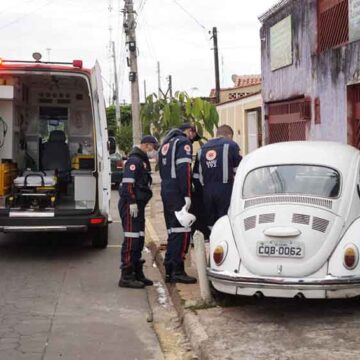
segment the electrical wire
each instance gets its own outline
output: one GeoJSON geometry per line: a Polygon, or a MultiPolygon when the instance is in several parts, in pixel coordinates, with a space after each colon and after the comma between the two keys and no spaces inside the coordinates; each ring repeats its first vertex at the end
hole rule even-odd
{"type": "Polygon", "coordinates": [[[200,22],[195,16],[182,5],[176,0],[173,0],[174,3],[185,13],[198,25],[204,30],[207,32],[208,32],[208,29],[202,24],[200,22]]]}
{"type": "Polygon", "coordinates": [[[32,11],[28,12],[24,14],[12,21],[8,23],[1,26],[0,25],[0,30],[1,30],[12,25],[17,23],[28,16],[33,14],[42,9],[50,5],[52,5],[50,4],[56,1],[54,0],[48,0],[46,3],[32,11]]]}
{"type": "MultiPolygon", "coordinates": [[[[6,8],[1,11],[0,10],[0,15],[1,15],[12,9],[14,9],[18,7],[19,6],[13,5],[10,6],[6,8]]],[[[24,5],[30,4],[31,3],[35,1],[38,1],[36,0],[28,0],[24,5]]]]}

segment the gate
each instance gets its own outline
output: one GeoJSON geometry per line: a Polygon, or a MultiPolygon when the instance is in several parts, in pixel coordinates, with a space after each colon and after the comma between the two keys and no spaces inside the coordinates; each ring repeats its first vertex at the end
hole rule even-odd
{"type": "Polygon", "coordinates": [[[360,85],[353,86],[349,86],[348,89],[348,144],[352,145],[358,149],[360,149],[360,85]]]}

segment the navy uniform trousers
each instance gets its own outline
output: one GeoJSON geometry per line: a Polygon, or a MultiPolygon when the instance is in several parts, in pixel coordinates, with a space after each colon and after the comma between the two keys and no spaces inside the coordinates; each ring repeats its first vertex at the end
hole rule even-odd
{"type": "Polygon", "coordinates": [[[135,269],[142,264],[141,255],[144,247],[145,225],[145,204],[140,202],[137,203],[139,212],[136,218],[131,217],[130,212],[130,205],[128,202],[120,200],[119,203],[119,211],[123,227],[124,235],[124,240],[122,245],[121,254],[121,259],[122,269],[135,269]]]}

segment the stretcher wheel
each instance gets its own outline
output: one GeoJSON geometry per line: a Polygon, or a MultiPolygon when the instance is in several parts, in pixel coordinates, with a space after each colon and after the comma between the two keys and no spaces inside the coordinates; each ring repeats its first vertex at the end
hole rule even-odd
{"type": "Polygon", "coordinates": [[[108,244],[108,225],[105,226],[91,229],[91,233],[92,245],[93,248],[102,249],[106,248],[108,244]]]}

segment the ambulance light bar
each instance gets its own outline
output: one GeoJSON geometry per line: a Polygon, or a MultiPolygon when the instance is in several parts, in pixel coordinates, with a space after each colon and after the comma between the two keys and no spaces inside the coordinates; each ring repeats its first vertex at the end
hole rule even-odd
{"type": "Polygon", "coordinates": [[[34,64],[44,64],[63,65],[71,65],[76,68],[80,68],[80,70],[83,66],[83,61],[81,60],[73,60],[73,62],[60,62],[40,61],[30,61],[24,60],[26,61],[20,60],[7,60],[0,58],[0,66],[4,64],[5,63],[15,63],[34,64]]]}

